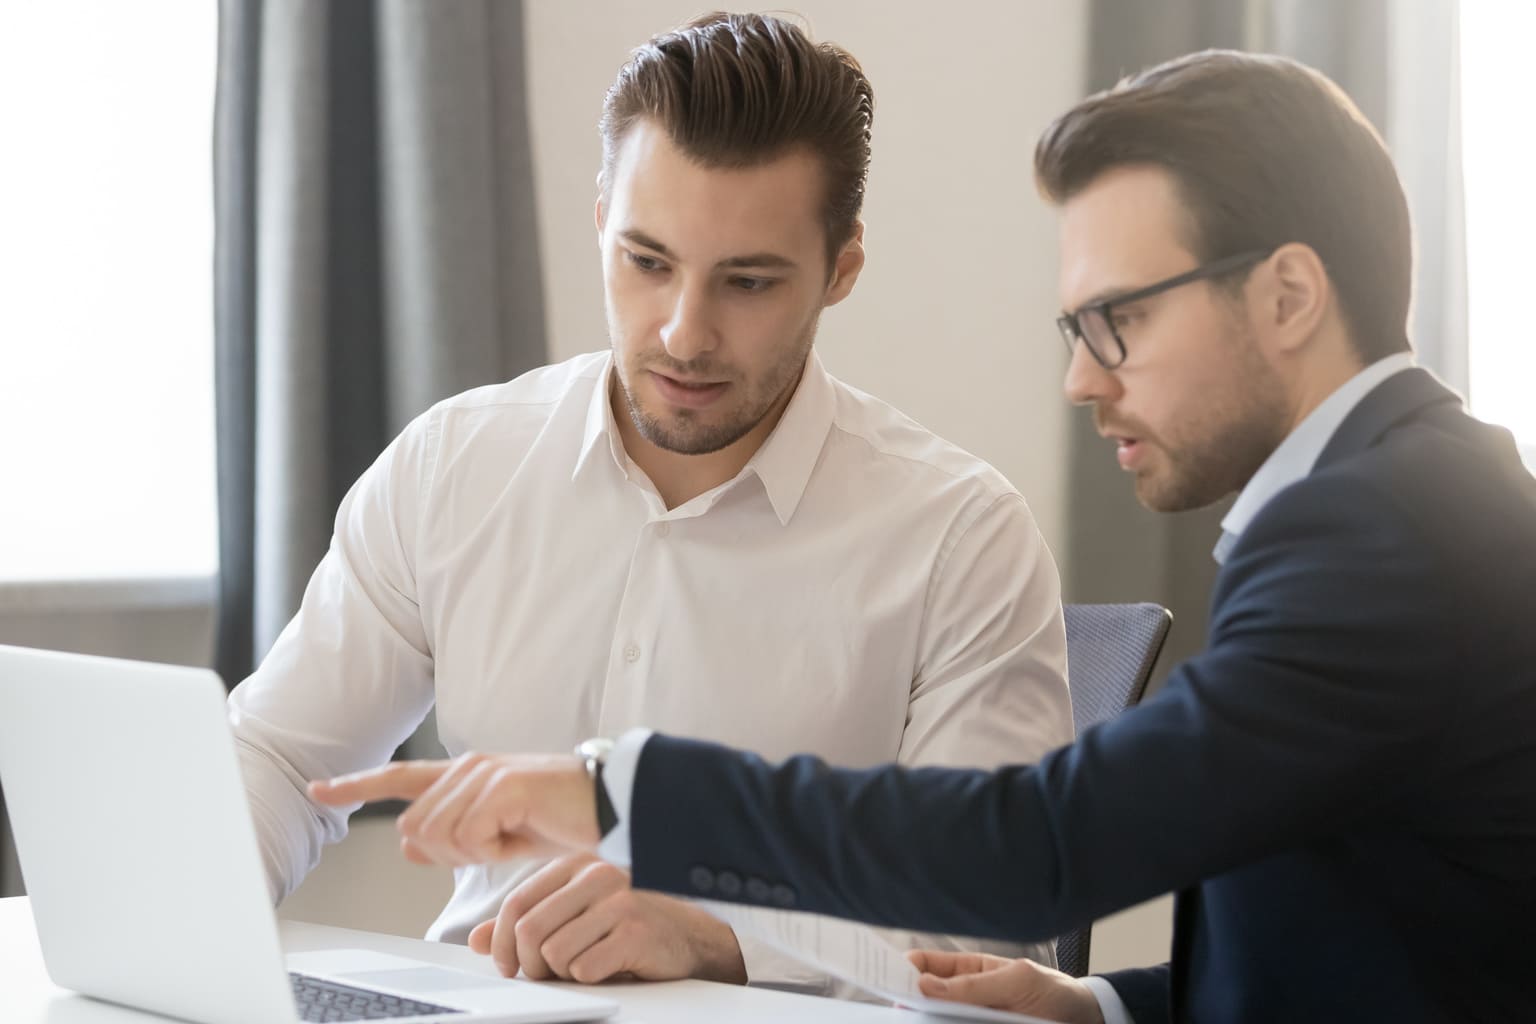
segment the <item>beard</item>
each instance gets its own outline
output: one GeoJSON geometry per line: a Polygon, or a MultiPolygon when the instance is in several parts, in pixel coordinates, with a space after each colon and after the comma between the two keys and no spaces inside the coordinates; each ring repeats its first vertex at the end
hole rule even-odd
{"type": "Polygon", "coordinates": [[[1180,512],[1207,506],[1241,489],[1285,438],[1287,431],[1285,392],[1277,374],[1261,356],[1251,330],[1236,331],[1231,386],[1215,392],[1163,440],[1153,441],[1153,457],[1135,479],[1135,495],[1145,507],[1158,512],[1180,512]]]}
{"type": "Polygon", "coordinates": [[[645,440],[663,450],[686,455],[704,455],[729,447],[755,429],[772,413],[782,408],[782,402],[798,384],[815,338],[818,316],[813,318],[779,357],[756,377],[749,377],[707,355],[687,362],[676,361],[663,351],[636,355],[614,375],[632,423],[645,440]],[[668,407],[658,399],[652,399],[658,408],[650,408],[637,392],[636,382],[652,371],[683,378],[694,377],[728,382],[729,389],[721,408],[692,409],[668,407]]]}

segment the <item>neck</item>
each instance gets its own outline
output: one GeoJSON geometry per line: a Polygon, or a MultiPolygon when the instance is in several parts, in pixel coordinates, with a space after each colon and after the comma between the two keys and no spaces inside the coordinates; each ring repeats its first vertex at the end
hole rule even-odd
{"type": "Polygon", "coordinates": [[[1347,337],[1340,337],[1335,343],[1314,347],[1304,371],[1298,376],[1293,391],[1287,435],[1294,430],[1324,401],[1366,366],[1347,337]]]}
{"type": "Polygon", "coordinates": [[[790,388],[777,400],[766,416],[745,435],[724,448],[704,454],[685,454],[662,448],[644,437],[634,423],[627,403],[622,399],[616,373],[610,385],[610,403],[625,451],[634,462],[651,480],[667,509],[671,510],[734,478],[755,454],[779,422],[796,388],[790,388]]]}

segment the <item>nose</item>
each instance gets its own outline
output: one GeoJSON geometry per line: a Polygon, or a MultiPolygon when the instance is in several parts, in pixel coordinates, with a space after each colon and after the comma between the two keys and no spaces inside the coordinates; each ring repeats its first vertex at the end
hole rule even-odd
{"type": "Polygon", "coordinates": [[[1104,368],[1093,356],[1084,342],[1078,341],[1072,348],[1063,386],[1064,393],[1069,401],[1076,405],[1092,404],[1114,398],[1119,386],[1118,379],[1113,372],[1104,368]]]}
{"type": "Polygon", "coordinates": [[[685,285],[678,288],[668,317],[661,327],[660,338],[668,354],[680,362],[686,363],[717,346],[718,336],[713,323],[709,301],[704,289],[685,285]]]}

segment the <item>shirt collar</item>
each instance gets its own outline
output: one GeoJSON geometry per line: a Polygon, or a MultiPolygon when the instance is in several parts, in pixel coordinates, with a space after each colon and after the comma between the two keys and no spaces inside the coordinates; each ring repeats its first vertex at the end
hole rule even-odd
{"type": "Polygon", "coordinates": [[[610,350],[601,365],[598,380],[589,401],[581,444],[572,470],[572,480],[577,477],[599,447],[605,447],[617,467],[623,472],[626,464],[626,458],[613,416],[610,399],[614,369],[613,355],[610,350]]]}
{"type": "Polygon", "coordinates": [[[758,477],[781,524],[787,526],[804,494],[834,420],[836,398],[832,380],[813,349],[808,358],[797,389],[775,428],[743,470],[743,474],[750,472],[758,477]]]}
{"type": "MultiPolygon", "coordinates": [[[[834,418],[836,399],[832,380],[813,349],[807,359],[800,382],[774,430],[732,483],[751,475],[758,477],[778,520],[786,526],[802,499],[834,418]]],[[[611,352],[605,361],[589,403],[582,440],[571,476],[575,478],[596,452],[605,448],[617,467],[625,472],[628,461],[614,418],[610,396],[614,366],[611,352]]]]}
{"type": "Polygon", "coordinates": [[[1223,534],[1213,554],[1218,562],[1224,562],[1226,554],[1263,507],[1282,490],[1307,476],[1330,439],[1347,416],[1362,399],[1386,379],[1413,366],[1413,353],[1403,352],[1382,359],[1361,370],[1320,403],[1283,441],[1253,475],[1221,522],[1223,534]]]}

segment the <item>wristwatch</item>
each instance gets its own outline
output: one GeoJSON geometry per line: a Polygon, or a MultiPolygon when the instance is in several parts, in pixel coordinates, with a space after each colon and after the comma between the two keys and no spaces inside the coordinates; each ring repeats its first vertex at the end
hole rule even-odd
{"type": "Polygon", "coordinates": [[[576,747],[574,753],[583,760],[588,774],[593,783],[595,792],[597,821],[600,838],[607,836],[618,825],[618,818],[603,779],[604,765],[614,745],[614,740],[603,738],[594,738],[583,741],[576,747]]]}

